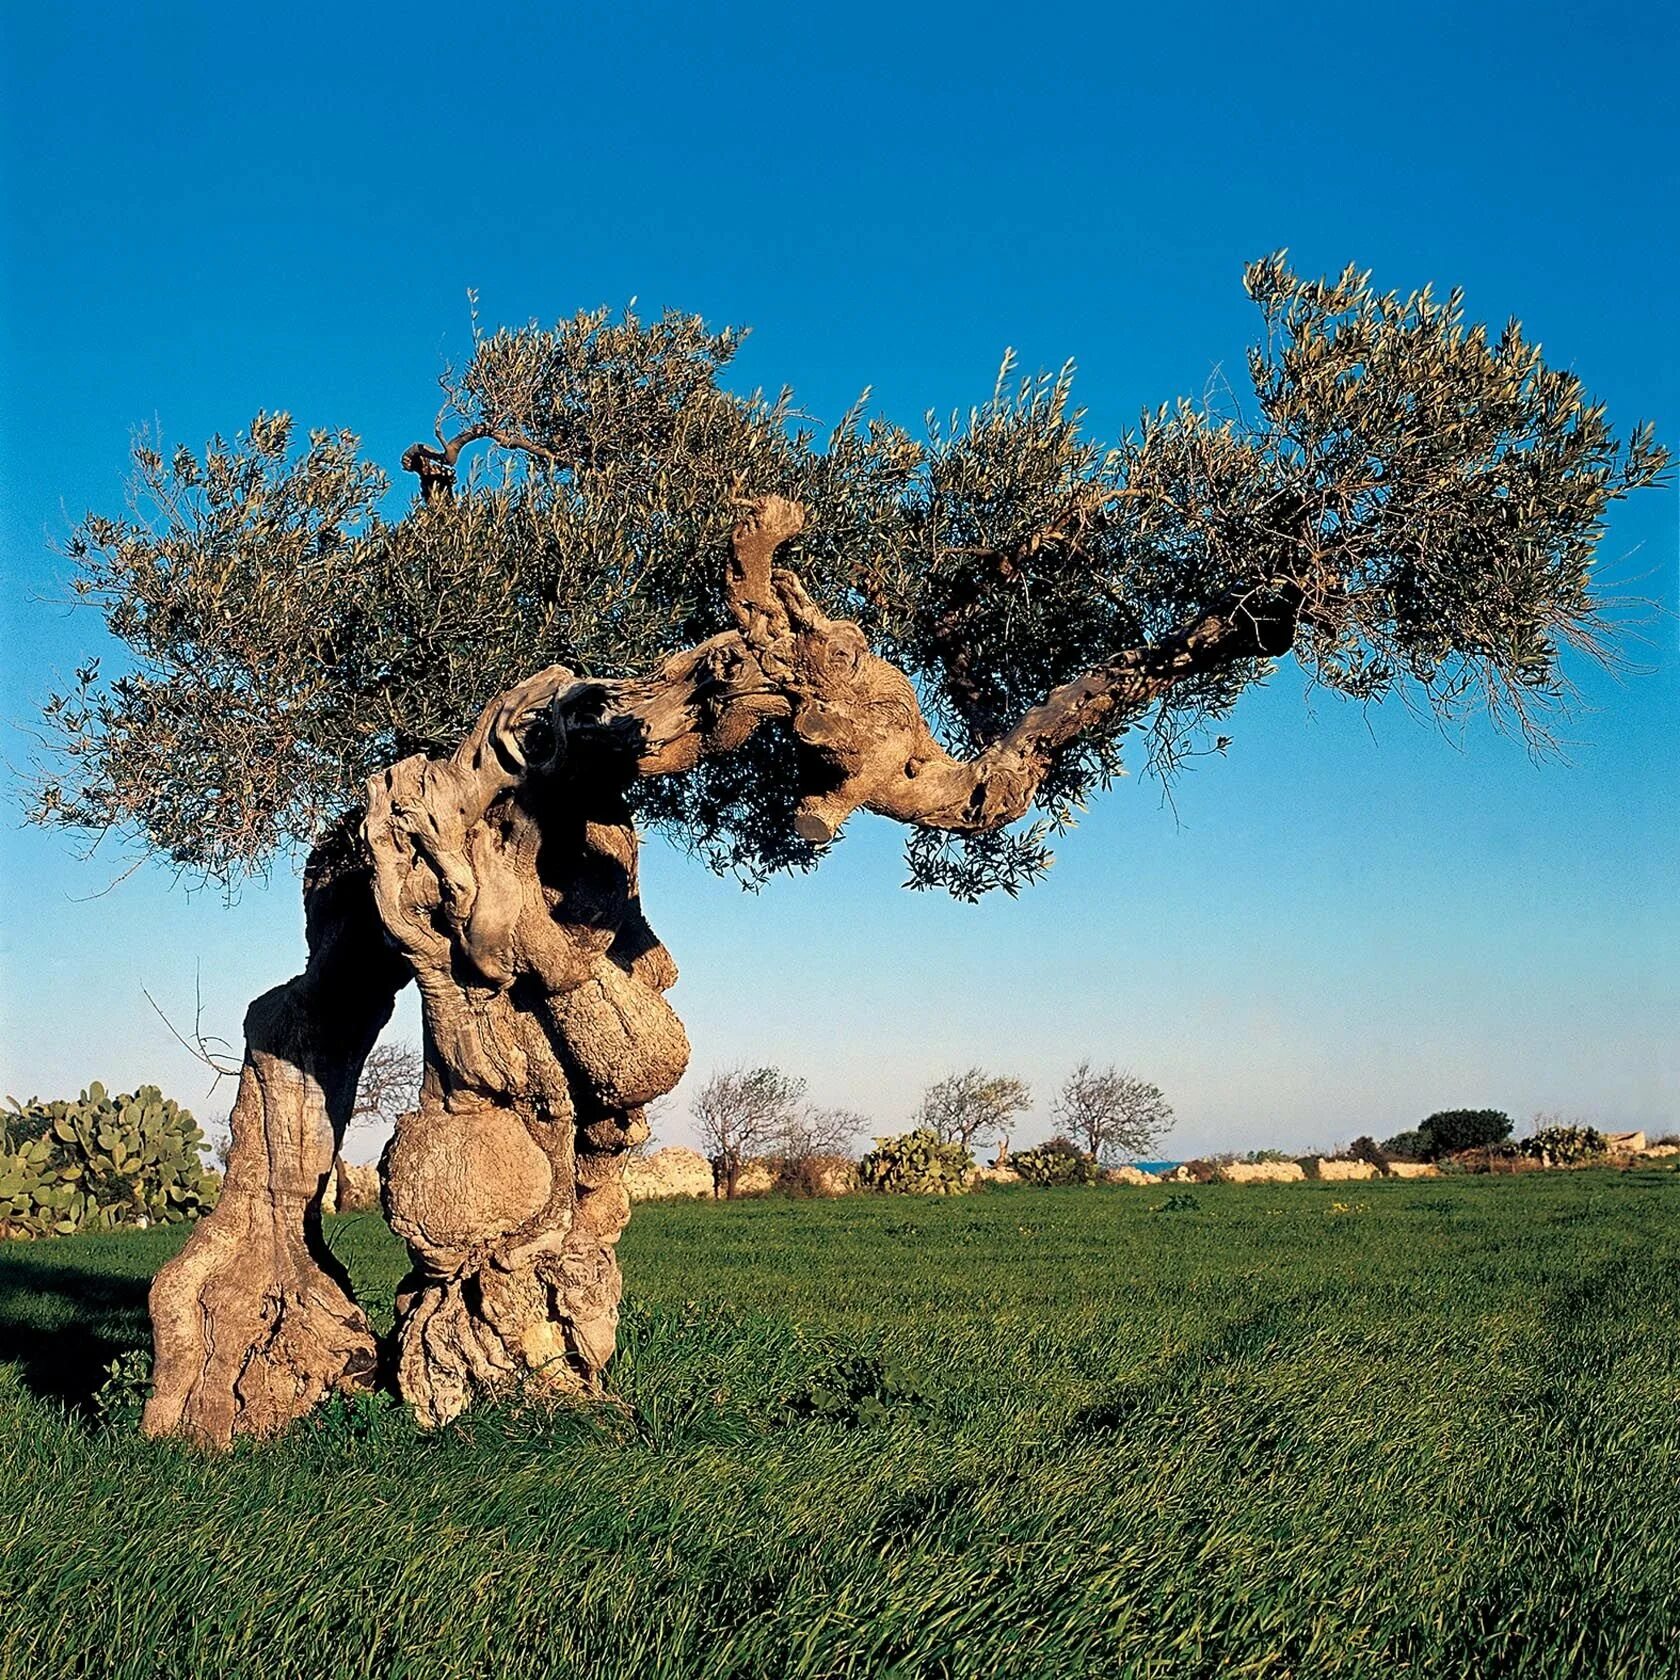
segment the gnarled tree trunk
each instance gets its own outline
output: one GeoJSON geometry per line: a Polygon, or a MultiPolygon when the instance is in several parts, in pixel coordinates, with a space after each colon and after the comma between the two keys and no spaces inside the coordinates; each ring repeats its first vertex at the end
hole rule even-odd
{"type": "Polygon", "coordinates": [[[448,762],[408,759],[372,785],[366,832],[376,865],[380,913],[420,979],[427,1067],[418,1112],[402,1117],[382,1162],[387,1211],[415,1264],[398,1297],[397,1376],[401,1392],[428,1426],[449,1421],[479,1392],[522,1379],[562,1392],[595,1393],[614,1345],[621,1282],[613,1247],[630,1217],[622,1158],[648,1135],[641,1108],[680,1080],[688,1059],[687,1038],[661,992],[675,981],[675,967],[642,918],[637,892],[635,836],[618,793],[582,777],[522,778],[520,741],[490,713],[464,751],[448,762]]]}
{"type": "Polygon", "coordinates": [[[160,1270],[149,1293],[154,1335],[154,1388],[143,1417],[148,1434],[180,1434],[214,1446],[227,1446],[235,1434],[270,1435],[304,1415],[334,1390],[369,1387],[377,1369],[376,1339],[321,1235],[321,1209],[339,1142],[349,1119],[360,1069],[409,973],[389,946],[375,909],[370,872],[353,838],[341,830],[315,851],[304,881],[310,961],[302,974],[255,1000],[245,1018],[247,1049],[231,1123],[232,1145],[219,1204],[198,1226],[181,1253],[160,1270]]]}
{"type": "Polygon", "coordinates": [[[225,1444],[236,1433],[270,1434],[337,1389],[371,1380],[375,1342],[319,1238],[320,1201],[363,1061],[401,983],[417,978],[424,1008],[426,1069],[418,1112],[402,1117],[382,1164],[386,1208],[414,1261],[398,1299],[395,1364],[399,1388],[428,1426],[452,1419],[479,1393],[522,1380],[571,1393],[595,1393],[613,1349],[620,1285],[614,1247],[630,1215],[622,1158],[647,1135],[641,1108],[681,1078],[689,1046],[664,997],[676,968],[643,919],[625,791],[639,777],[678,772],[741,745],[765,719],[785,720],[802,746],[797,830],[822,842],[859,808],[919,826],[962,832],[993,830],[1023,815],[1062,748],[1084,729],[1119,727],[1181,679],[1271,650],[1302,598],[1291,579],[1259,579],[1156,643],[1139,646],[1057,689],[973,760],[954,760],[933,737],[907,676],[871,651],[857,626],[828,618],[774,555],[803,525],[799,506],[770,496],[737,529],[724,589],[737,628],[678,655],[648,679],[592,683],[554,666],[497,697],[453,756],[404,760],[368,783],[365,821],[317,855],[307,882],[311,957],[306,973],[253,1004],[224,1200],[152,1289],[158,1376],[145,1427],[225,1444]]]}

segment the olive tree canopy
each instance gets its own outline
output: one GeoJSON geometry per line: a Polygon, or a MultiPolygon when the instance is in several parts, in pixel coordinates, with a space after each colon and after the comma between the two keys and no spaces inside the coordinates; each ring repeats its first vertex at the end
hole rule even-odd
{"type": "Polygon", "coordinates": [[[1648,426],[1621,443],[1572,375],[1549,368],[1514,323],[1496,336],[1466,322],[1459,296],[1377,294],[1360,273],[1303,281],[1272,257],[1245,274],[1264,328],[1242,414],[1165,406],[1110,447],[1086,437],[1067,374],[1017,382],[1007,365],[990,399],[917,437],[855,409],[820,443],[783,396],[739,395],[720,383],[740,338],[689,318],[581,317],[477,338],[467,366],[447,375],[434,437],[402,458],[419,491],[406,508],[346,432],[295,433],[279,413],[199,453],[142,441],[128,517],[87,516],[72,541],[79,580],[133,660],[109,682],[91,664],[46,708],[59,748],[38,789],[37,820],[97,834],[114,830],[228,888],[287,849],[305,850],[306,969],[252,1003],[223,1197],[151,1288],[156,1380],[145,1427],[218,1443],[282,1428],[334,1391],[368,1385],[384,1367],[427,1426],[513,1381],[597,1394],[616,1341],[624,1156],[648,1136],[644,1110],[680,1080],[690,1048],[666,995],[677,969],[643,914],[637,829],[659,827],[746,880],[813,863],[859,809],[905,824],[912,884],[1013,892],[1045,866],[1044,838],[1119,770],[1122,736],[1139,729],[1161,768],[1286,653],[1323,685],[1363,701],[1407,685],[1447,713],[1479,696],[1530,731],[1561,690],[1560,651],[1599,645],[1592,562],[1610,504],[1665,470],[1648,426]],[[413,1261],[383,1350],[320,1233],[321,1198],[369,1050],[409,981],[422,993],[424,1078],[382,1161],[385,1206],[413,1261]]]}
{"type": "MultiPolygon", "coordinates": [[[[721,383],[743,335],[684,316],[582,314],[552,327],[478,334],[466,367],[446,373],[436,440],[404,455],[421,493],[396,509],[389,479],[346,431],[297,432],[288,414],[260,414],[243,435],[194,451],[140,440],[128,516],[87,515],[71,540],[80,593],[99,604],[133,666],[107,683],[93,664],[46,708],[62,751],[43,776],[34,814],[43,822],[133,836],[187,871],[228,886],[361,805],[366,778],[408,754],[450,751],[489,698],[548,663],[599,679],[640,676],[730,624],[720,578],[744,500],[773,491],[806,510],[785,560],[823,612],[852,622],[910,681],[937,742],[961,758],[998,747],[1049,701],[1061,709],[1030,745],[1045,761],[1015,830],[910,829],[910,881],[968,895],[1029,880],[1045,863],[1044,836],[1120,768],[1120,736],[1142,726],[1155,764],[1168,766],[1192,726],[1224,718],[1243,689],[1289,650],[1327,688],[1366,700],[1406,683],[1443,711],[1480,696],[1527,727],[1560,690],[1559,649],[1597,644],[1592,558],[1609,504],[1659,475],[1667,459],[1645,426],[1621,444],[1573,374],[1548,367],[1514,322],[1496,335],[1467,322],[1460,293],[1379,294],[1353,269],[1334,281],[1298,279],[1276,255],[1245,271],[1264,333],[1249,359],[1255,394],[1232,416],[1184,401],[1152,411],[1112,446],[1086,436],[1069,373],[1016,381],[1007,362],[990,399],[915,436],[857,406],[823,439],[798,418],[790,395],[736,394],[721,383]],[[1233,618],[1242,635],[1200,633],[1233,618]]],[[[793,821],[804,782],[796,734],[773,718],[736,749],[635,789],[638,817],[748,880],[814,861],[827,832],[793,821]]]]}

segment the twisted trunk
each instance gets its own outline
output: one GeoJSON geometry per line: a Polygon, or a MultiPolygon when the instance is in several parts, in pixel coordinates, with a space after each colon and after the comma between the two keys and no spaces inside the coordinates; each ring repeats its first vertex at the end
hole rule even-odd
{"type": "Polygon", "coordinates": [[[150,1435],[179,1434],[213,1446],[228,1446],[234,1434],[271,1435],[305,1414],[334,1390],[370,1387],[378,1364],[375,1337],[322,1237],[321,1212],[337,1148],[349,1119],[360,1068],[409,973],[385,940],[372,895],[370,871],[342,831],[314,853],[304,880],[309,960],[303,973],[255,1000],[245,1017],[246,1053],[231,1121],[232,1145],[219,1204],[154,1280],[149,1301],[154,1333],[154,1387],[142,1421],[150,1435]]]}
{"type": "Polygon", "coordinates": [[[429,1427],[449,1421],[479,1393],[519,1380],[567,1393],[594,1393],[614,1347],[621,1279],[613,1249],[630,1216],[623,1156],[648,1136],[642,1106],[675,1085],[687,1064],[688,1041],[662,993],[675,979],[675,965],[645,924],[637,897],[635,835],[616,793],[561,780],[520,782],[494,750],[475,765],[466,753],[447,763],[407,760],[373,785],[367,824],[382,916],[418,976],[424,1013],[426,1070],[418,1112],[402,1117],[382,1162],[386,1208],[414,1263],[397,1301],[396,1368],[399,1390],[429,1427]]]}

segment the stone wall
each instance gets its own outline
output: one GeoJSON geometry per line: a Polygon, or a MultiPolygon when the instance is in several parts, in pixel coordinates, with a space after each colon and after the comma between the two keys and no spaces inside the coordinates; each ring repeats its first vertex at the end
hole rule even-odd
{"type": "Polygon", "coordinates": [[[1361,1159],[1312,1158],[1304,1163],[1309,1177],[1332,1182],[1367,1180],[1379,1176],[1377,1167],[1369,1161],[1361,1159]]]}
{"type": "Polygon", "coordinates": [[[1104,1170],[1103,1182],[1136,1186],[1155,1185],[1162,1181],[1156,1176],[1129,1164],[1104,1170]]]}
{"type": "Polygon", "coordinates": [[[625,1169],[624,1181],[632,1202],[672,1198],[712,1197],[713,1191],[713,1171],[707,1159],[695,1150],[673,1145],[639,1157],[629,1156],[625,1169]]]}
{"type": "Polygon", "coordinates": [[[1237,1184],[1298,1182],[1305,1180],[1306,1174],[1298,1161],[1277,1162],[1234,1162],[1217,1164],[1214,1169],[1216,1179],[1221,1182],[1237,1184]]]}

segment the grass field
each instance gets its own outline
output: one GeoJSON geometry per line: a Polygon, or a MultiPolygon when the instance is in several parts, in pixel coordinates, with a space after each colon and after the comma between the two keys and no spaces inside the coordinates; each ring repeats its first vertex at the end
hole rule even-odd
{"type": "MultiPolygon", "coordinates": [[[[1408,1183],[1195,1188],[1192,1208],[1151,1190],[997,1191],[940,1203],[888,1198],[641,1207],[622,1246],[630,1298],[615,1379],[628,1409],[489,1408],[428,1439],[390,1402],[337,1411],[266,1447],[212,1460],[98,1420],[89,1403],[105,1362],[145,1341],[144,1284],[180,1231],[68,1239],[0,1248],[0,1675],[468,1676],[1662,1676],[1680,1667],[1680,1174],[1590,1172],[1408,1183]],[[891,1375],[851,1424],[822,1415],[858,1358],[901,1373],[926,1404],[906,1404],[891,1375]]],[[[389,1300],[403,1255],[378,1217],[329,1221],[329,1237],[368,1300],[389,1300]]]]}

